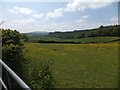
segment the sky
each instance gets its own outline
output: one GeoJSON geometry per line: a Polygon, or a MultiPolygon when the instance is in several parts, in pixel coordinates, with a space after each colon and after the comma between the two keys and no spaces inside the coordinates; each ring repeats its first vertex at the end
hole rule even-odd
{"type": "Polygon", "coordinates": [[[40,0],[39,1],[35,0],[25,0],[28,2],[26,2],[22,0],[21,1],[17,0],[8,0],[10,1],[5,0],[4,1],[0,1],[2,2],[0,6],[0,21],[4,21],[4,23],[2,26],[3,28],[17,30],[23,33],[38,31],[54,32],[55,31],[63,31],[61,32],[67,31],[80,30],[92,28],[96,28],[102,25],[113,25],[118,24],[118,2],[115,0],[91,0],[91,2],[87,0],[65,0],[61,2],[60,0],[57,2],[54,0],[49,1],[45,0],[44,1],[44,2],[40,0]]]}

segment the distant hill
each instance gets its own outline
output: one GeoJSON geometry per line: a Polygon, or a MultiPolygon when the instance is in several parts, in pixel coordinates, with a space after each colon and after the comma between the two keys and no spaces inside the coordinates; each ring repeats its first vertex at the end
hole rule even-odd
{"type": "Polygon", "coordinates": [[[42,37],[49,34],[49,32],[40,31],[36,31],[36,32],[25,33],[21,33],[27,35],[33,38],[37,38],[42,37]]]}
{"type": "Polygon", "coordinates": [[[92,37],[108,36],[116,36],[114,37],[119,36],[120,36],[120,25],[113,25],[109,26],[101,26],[97,28],[92,29],[80,30],[68,31],[70,32],[66,31],[68,32],[59,32],[61,31],[57,32],[49,32],[39,31],[27,33],[21,33],[24,34],[33,38],[39,38],[44,37],[42,38],[47,37],[61,38],[64,39],[75,39],[79,38],[92,37]]]}
{"type": "Polygon", "coordinates": [[[93,29],[81,30],[76,30],[69,32],[52,32],[47,35],[48,37],[52,37],[66,39],[73,39],[78,38],[93,37],[108,36],[116,36],[114,37],[120,36],[120,25],[112,25],[114,26],[110,25],[112,26],[101,26],[98,28],[93,29]]]}

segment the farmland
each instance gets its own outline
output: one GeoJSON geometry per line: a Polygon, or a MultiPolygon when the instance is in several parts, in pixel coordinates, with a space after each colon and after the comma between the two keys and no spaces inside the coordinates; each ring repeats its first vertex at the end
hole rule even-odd
{"type": "MultiPolygon", "coordinates": [[[[25,43],[26,49],[28,50],[26,56],[26,57],[29,61],[30,62],[28,68],[29,68],[28,71],[32,68],[36,68],[36,74],[40,74],[39,73],[39,69],[41,68],[41,62],[44,61],[51,61],[52,64],[51,69],[54,81],[54,87],[57,88],[100,88],[114,88],[118,86],[118,43],[109,43],[89,44],[48,44],[30,43],[25,43]]],[[[30,77],[27,77],[30,73],[27,73],[26,76],[28,81],[29,81],[30,77]]],[[[36,76],[37,79],[37,75],[36,76]]]]}
{"type": "Polygon", "coordinates": [[[95,43],[108,42],[119,41],[119,38],[117,37],[90,37],[84,38],[70,39],[64,39],[52,37],[44,37],[42,38],[32,39],[39,42],[39,40],[44,41],[48,41],[61,42],[67,42],[65,43],[69,42],[82,43],[95,43]]]}
{"type": "Polygon", "coordinates": [[[96,88],[101,90],[105,88],[111,90],[119,88],[119,75],[118,75],[120,71],[118,62],[120,57],[118,51],[120,47],[119,42],[120,44],[120,23],[118,22],[120,9],[118,9],[120,6],[120,2],[112,2],[112,0],[109,2],[93,0],[92,2],[82,2],[82,0],[77,0],[57,1],[52,1],[50,0],[47,2],[44,0],[40,2],[39,0],[35,1],[24,2],[21,0],[12,0],[13,2],[2,2],[0,6],[0,21],[0,58],[4,63],[0,63],[2,67],[0,81],[2,90],[21,90],[25,89],[36,90],[53,90],[66,89],[70,90],[83,89],[96,89],[96,88]]]}
{"type": "MultiPolygon", "coordinates": [[[[119,44],[118,44],[120,40],[118,35],[117,33],[118,28],[115,28],[116,27],[115,25],[114,29],[110,29],[111,33],[108,33],[109,29],[101,27],[97,30],[97,29],[83,31],[63,32],[56,32],[50,33],[46,35],[42,35],[38,32],[36,37],[36,33],[25,34],[21,34],[15,30],[14,31],[9,29],[3,30],[2,35],[2,50],[5,52],[2,52],[2,59],[7,62],[11,69],[12,68],[32,89],[33,90],[45,90],[49,88],[117,88],[118,86],[118,50],[119,44]],[[7,61],[8,59],[13,61],[7,61]],[[107,32],[102,32],[105,31],[107,32]]],[[[14,84],[12,80],[13,86],[17,87],[18,86],[14,84]]],[[[4,78],[4,81],[6,81],[6,78],[4,78]]]]}

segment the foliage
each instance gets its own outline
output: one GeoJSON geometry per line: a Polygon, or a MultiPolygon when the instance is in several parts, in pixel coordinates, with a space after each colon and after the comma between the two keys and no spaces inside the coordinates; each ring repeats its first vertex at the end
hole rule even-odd
{"type": "Polygon", "coordinates": [[[14,30],[15,31],[8,29],[4,30],[2,30],[2,59],[9,67],[10,65],[10,69],[11,67],[17,74],[18,72],[20,76],[22,74],[20,74],[22,71],[22,66],[24,61],[25,63],[24,54],[24,45],[22,40],[21,35],[18,31],[14,30]]]}
{"type": "Polygon", "coordinates": [[[120,39],[117,37],[91,37],[83,38],[79,38],[67,39],[57,38],[51,37],[53,38],[43,38],[39,40],[40,39],[36,39],[35,42],[40,43],[50,43],[54,44],[52,43],[57,44],[74,44],[87,43],[103,43],[112,42],[116,42],[120,41],[120,39]]]}
{"type": "Polygon", "coordinates": [[[42,61],[38,64],[40,64],[40,67],[38,68],[35,67],[37,66],[31,66],[33,65],[28,66],[31,67],[27,70],[29,75],[28,82],[29,80],[29,85],[31,86],[33,90],[47,90],[51,88],[54,88],[54,82],[52,74],[52,63],[49,59],[49,61],[42,61]]]}
{"type": "Polygon", "coordinates": [[[84,30],[77,30],[69,32],[56,32],[48,33],[50,34],[46,36],[51,37],[53,37],[66,39],[77,38],[93,37],[108,36],[120,36],[119,32],[120,33],[119,27],[120,29],[120,25],[115,25],[113,26],[100,26],[99,28],[84,30]]]}
{"type": "Polygon", "coordinates": [[[44,36],[48,34],[48,32],[41,32],[37,31],[39,32],[34,32],[26,33],[22,33],[22,35],[26,35],[33,38],[39,38],[44,36]]]}
{"type": "Polygon", "coordinates": [[[29,40],[30,38],[31,37],[25,34],[21,34],[22,40],[26,42],[27,42],[31,41],[29,40]]]}
{"type": "MultiPolygon", "coordinates": [[[[29,37],[29,42],[33,42],[37,43],[35,42],[44,43],[56,43],[54,42],[59,43],[59,42],[64,43],[72,43],[70,42],[75,43],[85,43],[87,42],[83,42],[82,38],[83,39],[86,38],[86,39],[90,38],[90,41],[93,39],[98,37],[98,41],[97,39],[95,42],[99,42],[99,39],[101,37],[102,37],[101,40],[104,36],[105,38],[105,39],[109,37],[109,38],[116,37],[116,38],[120,36],[119,32],[120,33],[119,27],[120,29],[120,25],[114,25],[112,26],[101,26],[98,28],[83,30],[76,30],[69,32],[51,32],[48,34],[43,34],[39,32],[40,33],[34,33],[36,32],[30,33],[26,33],[22,34],[25,35],[29,37]]],[[[100,41],[103,42],[110,42],[110,40],[105,40],[107,41],[102,40],[104,41],[100,41]]],[[[116,39],[115,41],[119,41],[119,38],[118,40],[116,39]]],[[[94,40],[92,41],[94,42],[94,40]]],[[[88,41],[87,43],[89,43],[88,41]]]]}
{"type": "Polygon", "coordinates": [[[71,44],[69,43],[74,44],[87,43],[103,43],[112,42],[116,42],[120,41],[120,39],[117,37],[108,36],[105,36],[101,37],[91,37],[81,38],[77,38],[65,39],[53,37],[46,37],[38,38],[30,40],[30,42],[39,43],[55,43],[53,44],[57,43],[55,44],[59,43],[64,44],[62,43],[67,44],[71,44]]]}
{"type": "Polygon", "coordinates": [[[21,77],[24,78],[25,82],[26,80],[27,82],[32,88],[36,90],[37,89],[39,90],[40,89],[44,90],[48,88],[53,88],[53,80],[52,73],[51,69],[52,63],[49,61],[40,62],[41,66],[40,68],[34,68],[34,65],[30,70],[28,66],[32,63],[28,63],[28,60],[27,63],[29,64],[26,64],[26,59],[30,59],[28,58],[25,59],[24,55],[25,53],[25,49],[24,45],[23,40],[28,41],[28,37],[25,35],[21,35],[18,31],[14,30],[15,31],[8,29],[5,30],[2,30],[2,53],[3,57],[2,58],[5,63],[12,68],[15,72],[16,73],[21,77]],[[27,80],[25,75],[29,75],[30,80],[27,80]]]}

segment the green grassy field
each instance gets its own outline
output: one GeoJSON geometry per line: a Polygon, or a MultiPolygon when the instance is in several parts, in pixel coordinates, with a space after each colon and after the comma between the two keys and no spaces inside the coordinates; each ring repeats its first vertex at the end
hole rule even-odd
{"type": "MultiPolygon", "coordinates": [[[[29,66],[29,68],[30,68],[34,67],[39,69],[41,66],[41,61],[50,60],[52,63],[52,72],[55,83],[54,82],[54,87],[57,88],[100,88],[114,88],[118,86],[118,44],[116,43],[111,43],[101,44],[103,43],[97,44],[48,44],[30,43],[26,43],[26,48],[28,51],[26,55],[26,58],[29,58],[29,62],[31,62],[29,66]]],[[[29,73],[27,76],[28,80],[29,78],[29,73]]]]}
{"type": "Polygon", "coordinates": [[[95,42],[99,43],[100,42],[108,42],[113,40],[117,40],[119,38],[117,37],[92,37],[84,38],[70,39],[54,38],[55,37],[43,37],[39,38],[35,38],[37,39],[34,38],[33,40],[38,40],[51,41],[61,41],[65,42],[69,41],[76,42],[80,42],[84,43],[95,42]]]}

